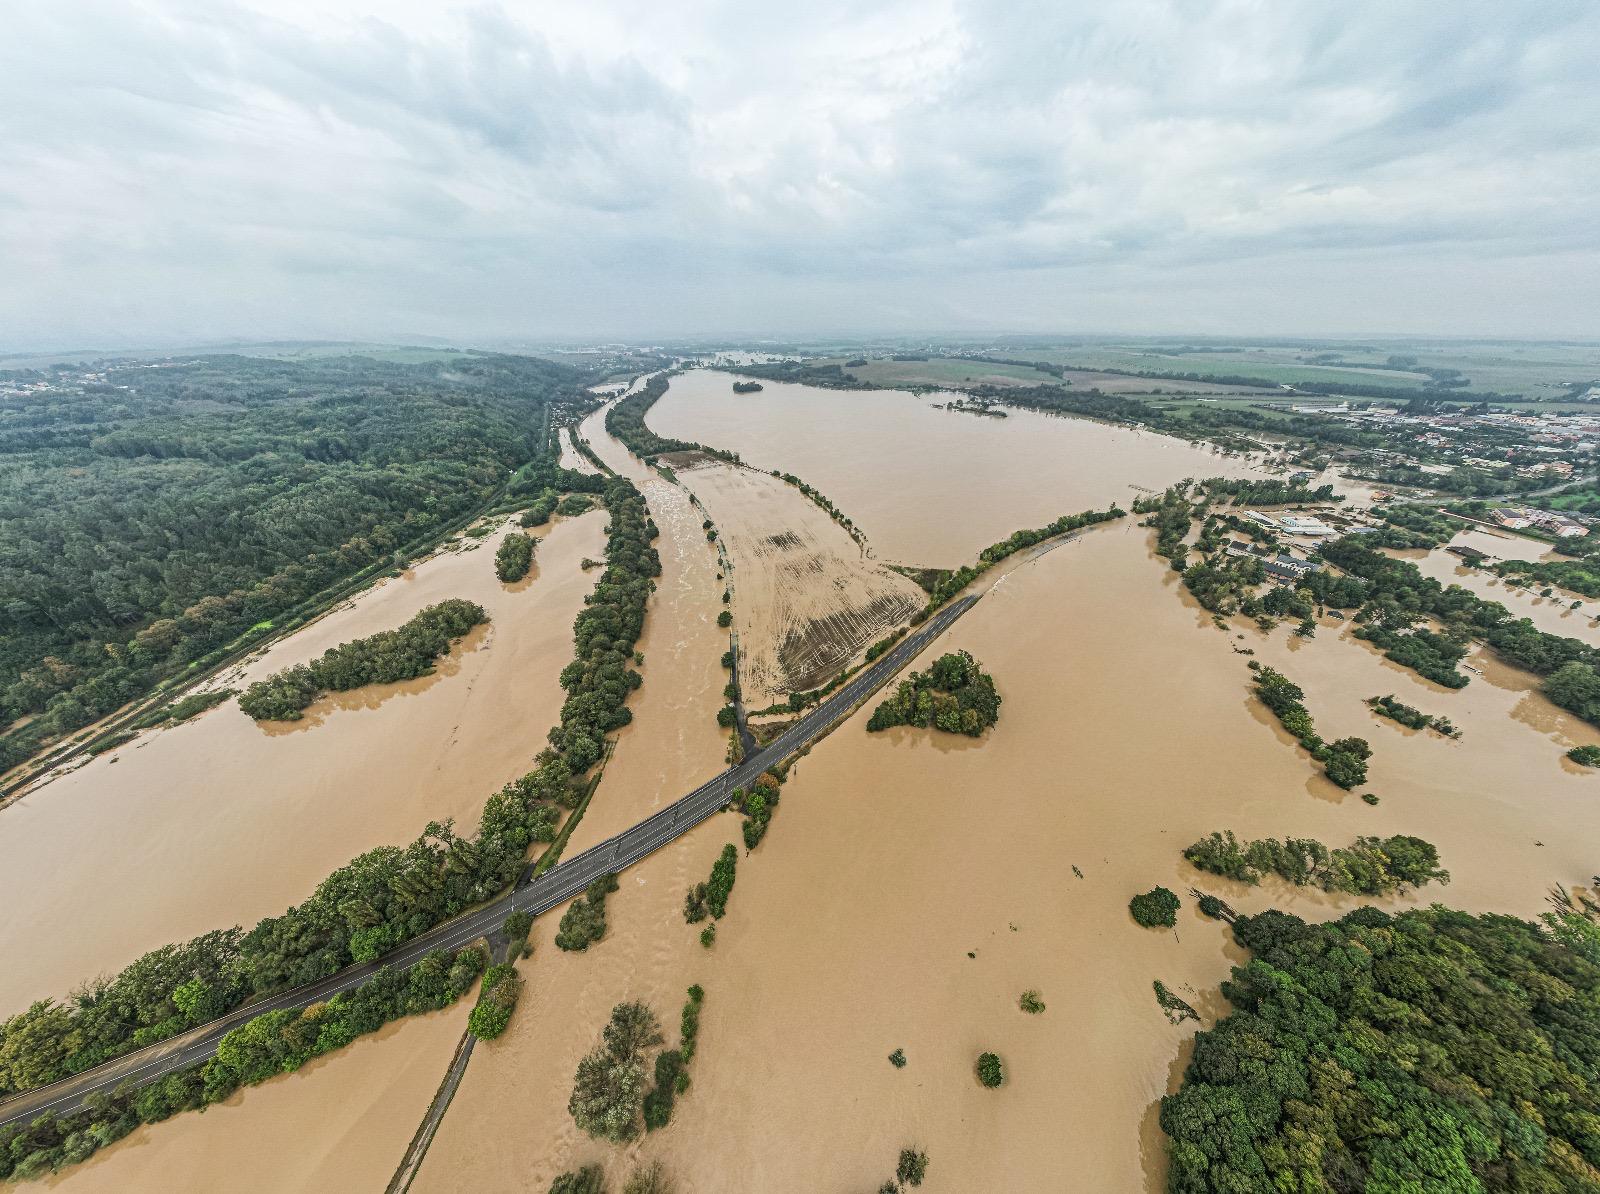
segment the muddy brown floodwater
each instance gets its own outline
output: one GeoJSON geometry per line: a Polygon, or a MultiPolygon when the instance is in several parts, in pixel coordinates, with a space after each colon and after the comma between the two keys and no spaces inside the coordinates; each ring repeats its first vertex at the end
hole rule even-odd
{"type": "Polygon", "coordinates": [[[1515,617],[1530,619],[1536,627],[1549,633],[1600,643],[1600,627],[1594,624],[1600,605],[1556,586],[1550,598],[1538,596],[1545,584],[1535,583],[1532,590],[1510,586],[1488,568],[1468,568],[1461,559],[1445,550],[1449,546],[1466,546],[1505,560],[1538,560],[1543,557],[1542,544],[1473,528],[1458,533],[1447,545],[1430,550],[1405,550],[1388,553],[1414,563],[1422,572],[1445,585],[1458,584],[1485,599],[1500,602],[1515,617]],[[1582,602],[1579,609],[1570,608],[1574,600],[1582,602]]]}
{"type": "Polygon", "coordinates": [[[1588,881],[1600,815],[1592,783],[1560,765],[1565,742],[1597,740],[1526,690],[1477,680],[1460,694],[1437,694],[1329,625],[1310,643],[1232,639],[1213,629],[1149,550],[1148,533],[1129,524],[1097,531],[1012,573],[927,654],[965,646],[993,672],[1005,701],[999,726],[978,744],[905,729],[867,736],[863,709],[797,765],[769,838],[746,863],[701,981],[708,991],[692,1085],[671,1127],[648,1143],[687,1189],[709,1192],[875,1189],[904,1145],[926,1147],[940,1189],[1159,1190],[1165,1175],[1156,1101],[1177,1082],[1192,1029],[1168,1025],[1150,988],[1160,978],[1212,1020],[1225,1009],[1216,986],[1241,956],[1220,924],[1204,921],[1187,898],[1176,933],[1140,930],[1127,915],[1128,898],[1160,882],[1183,894],[1197,883],[1249,912],[1273,905],[1321,919],[1368,901],[1306,893],[1272,881],[1255,890],[1210,880],[1182,862],[1181,848],[1215,828],[1252,836],[1295,834],[1343,845],[1361,833],[1413,832],[1436,842],[1456,879],[1450,888],[1382,902],[1394,908],[1440,899],[1470,910],[1538,914],[1550,883],[1588,881]],[[1376,809],[1331,786],[1248,695],[1248,670],[1229,642],[1255,649],[1305,687],[1320,729],[1370,737],[1376,809]],[[1387,691],[1467,726],[1460,743],[1376,726],[1360,698],[1387,691]],[[1006,1060],[1008,1084],[984,1091],[971,1075],[976,1054],[992,1048],[1006,1060]],[[1021,1014],[1016,998],[1033,986],[1049,1007],[1040,1017],[1021,1014]],[[885,1060],[899,1046],[910,1061],[901,1071],[885,1060]]]}
{"type": "MultiPolygon", "coordinates": [[[[520,965],[528,983],[509,1032],[498,1041],[480,1044],[414,1188],[461,1190],[470,1173],[480,1189],[544,1189],[572,1157],[601,1151],[574,1131],[564,1108],[572,1072],[619,999],[645,996],[672,1020],[701,952],[679,912],[684,888],[704,876],[724,840],[738,840],[737,820],[725,817],[659,852],[623,877],[623,889],[612,897],[609,935],[586,954],[565,955],[551,944],[561,910],[542,918],[535,927],[536,958],[520,965]]],[[[160,1172],[166,1190],[231,1189],[227,1175],[248,1172],[251,1191],[380,1190],[389,1179],[448,1064],[473,996],[450,1011],[394,1025],[293,1075],[241,1093],[221,1107],[143,1130],[64,1179],[69,1188],[89,1191],[140,1188],[160,1172]]],[[[636,821],[720,770],[727,741],[714,722],[726,676],[719,663],[727,638],[714,622],[720,607],[714,557],[685,492],[639,466],[596,420],[582,431],[601,458],[641,486],[659,529],[663,572],[650,603],[643,640],[645,684],[629,703],[635,720],[623,729],[601,785],[567,848],[573,854],[636,821]]],[[[602,538],[572,547],[561,560],[576,576],[580,557],[602,555],[602,538]]],[[[542,736],[558,711],[512,702],[542,736]]],[[[571,651],[571,611],[557,620],[565,653],[548,668],[550,682],[571,651]]],[[[537,564],[548,571],[552,557],[541,544],[537,564]]]]}
{"type": "Polygon", "coordinates": [[[301,1070],[241,1091],[202,1113],[187,1113],[140,1130],[45,1185],[68,1194],[126,1194],[131,1191],[219,1194],[223,1192],[382,1191],[424,1114],[464,1029],[474,997],[470,994],[447,1010],[396,1022],[334,1054],[313,1061],[301,1070]]]}
{"type": "MultiPolygon", "coordinates": [[[[563,953],[552,944],[560,909],[540,919],[534,928],[535,958],[522,964],[528,983],[506,1036],[477,1048],[464,1079],[413,1186],[414,1193],[472,1189],[545,1191],[557,1174],[594,1161],[609,1165],[614,1190],[624,1181],[627,1157],[578,1132],[565,1108],[578,1059],[596,1044],[614,1003],[641,998],[657,1010],[672,1040],[687,986],[704,978],[709,962],[681,911],[684,890],[705,878],[724,842],[739,840],[739,819],[724,814],[661,850],[622,875],[620,890],[609,899],[607,936],[583,954],[563,953]]],[[[629,704],[635,719],[619,733],[616,749],[569,853],[601,840],[698,785],[723,767],[726,739],[714,723],[726,677],[719,660],[729,641],[714,620],[722,608],[714,556],[684,490],[647,470],[603,430],[603,412],[586,421],[581,432],[603,461],[638,484],[662,533],[656,545],[664,563],[642,641],[645,683],[629,704]]]]}
{"type": "Polygon", "coordinates": [[[1159,490],[1184,477],[1257,475],[1246,460],[1160,434],[1015,409],[1004,419],[937,409],[954,394],[915,395],[901,391],[845,391],[769,381],[755,394],[733,395],[730,374],[697,368],[673,378],[666,394],[648,411],[647,424],[659,434],[736,451],[751,465],[793,473],[821,491],[861,527],[878,557],[912,566],[955,567],[1019,528],[1043,525],[1060,515],[1119,502],[1125,506],[1143,490],[1159,490]]]}
{"type": "Polygon", "coordinates": [[[253,723],[231,701],[185,724],[150,734],[53,781],[0,812],[0,951],[26,963],[0,968],[0,1015],[16,1012],[38,997],[63,997],[80,981],[118,969],[148,949],[236,923],[248,925],[307,897],[327,874],[366,849],[409,841],[431,821],[454,817],[461,831],[471,832],[487,795],[524,770],[560,713],[559,669],[571,658],[572,622],[600,573],[579,569],[581,558],[603,554],[605,515],[598,511],[555,524],[543,537],[530,578],[506,587],[493,576],[497,531],[472,550],[440,554],[373,589],[273,648],[228,683],[237,687],[350,639],[399,625],[425,605],[456,596],[481,602],[492,619],[460,642],[431,677],[324,697],[297,723],[253,723]]]}
{"type": "Polygon", "coordinates": [[[573,446],[570,428],[562,427],[558,433],[558,441],[560,448],[559,463],[560,467],[582,473],[595,473],[597,469],[573,446]]]}
{"type": "Polygon", "coordinates": [[[817,688],[835,675],[863,649],[909,619],[928,599],[917,583],[871,559],[845,529],[795,487],[758,469],[730,465],[698,454],[688,463],[673,459],[678,478],[694,493],[717,528],[732,565],[732,611],[741,649],[741,681],[746,707],[757,710],[787,699],[789,693],[817,688]]]}
{"type": "MultiPolygon", "coordinates": [[[[553,948],[559,911],[536,923],[524,997],[505,1037],[480,1046],[412,1189],[545,1191],[556,1174],[596,1161],[615,1189],[638,1162],[661,1158],[682,1189],[702,1194],[876,1189],[905,1145],[925,1147],[938,1190],[1160,1190],[1166,1170],[1156,1102],[1177,1084],[1195,1027],[1168,1024],[1150,989],[1158,978],[1195,1006],[1208,1026],[1227,1009],[1217,985],[1243,957],[1221,924],[1201,919],[1186,891],[1200,885],[1248,913],[1273,906],[1321,919],[1370,901],[1265,884],[1255,890],[1201,876],[1181,860],[1181,848],[1214,829],[1345,843],[1362,834],[1414,833],[1437,843],[1454,883],[1381,903],[1394,909],[1439,900],[1468,910],[1537,915],[1551,883],[1586,884],[1596,865],[1600,780],[1565,762],[1562,751],[1600,735],[1539,697],[1536,678],[1475,654],[1483,675],[1451,693],[1393,665],[1330,620],[1308,641],[1244,626],[1215,630],[1131,519],[1095,531],[1013,569],[913,667],[956,646],[971,650],[994,675],[1005,702],[999,726],[977,743],[906,729],[866,735],[871,702],[796,764],[767,839],[739,862],[737,885],[711,951],[681,919],[682,894],[739,833],[735,816],[718,817],[626,872],[609,906],[610,932],[584,955],[553,948]],[[668,1128],[619,1149],[579,1134],[565,1108],[574,1069],[620,999],[650,1002],[674,1044],[685,987],[697,981],[707,992],[691,1085],[668,1128]],[[1371,741],[1370,806],[1334,787],[1252,697],[1246,650],[1298,682],[1324,736],[1359,734],[1371,741]],[[1460,742],[1408,731],[1371,715],[1362,698],[1387,693],[1463,727],[1460,742]],[[1127,899],[1159,882],[1186,896],[1176,932],[1141,930],[1128,918],[1127,899]],[[1007,1085],[986,1092],[971,1073],[978,1052],[993,1049],[1006,1060],[1007,1085]],[[1040,990],[1047,1012],[1025,1016],[1016,999],[1026,987],[1040,990]],[[886,1061],[896,1047],[909,1057],[902,1071],[886,1061]]],[[[215,1111],[144,1131],[80,1171],[83,1188],[137,1188],[144,1174],[172,1189],[212,1189],[247,1171],[252,1189],[382,1188],[448,1060],[460,1010],[409,1024],[215,1111]],[[272,1141],[308,1157],[264,1157],[272,1141]]],[[[612,833],[718,769],[725,741],[713,724],[722,682],[714,564],[684,492],[631,461],[592,419],[583,432],[604,460],[637,479],[660,526],[664,574],[650,606],[644,686],[572,849],[612,833]]],[[[941,541],[959,557],[1014,528],[1117,495],[1049,496],[1039,513],[1023,509],[1016,478],[987,495],[1010,509],[997,532],[958,526],[941,541]]],[[[780,460],[862,519],[843,489],[804,465],[780,460]]],[[[922,471],[912,499],[945,501],[949,474],[922,471]]],[[[1203,454],[1173,476],[1217,474],[1227,462],[1203,454]]],[[[906,541],[941,542],[918,512],[906,541]]],[[[969,428],[1000,422],[931,412],[969,428]]]]}

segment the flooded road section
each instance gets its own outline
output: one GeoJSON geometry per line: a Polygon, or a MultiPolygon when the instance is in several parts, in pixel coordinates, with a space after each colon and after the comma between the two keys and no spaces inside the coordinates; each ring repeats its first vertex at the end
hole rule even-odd
{"type": "Polygon", "coordinates": [[[591,474],[599,471],[573,446],[570,428],[564,427],[558,431],[559,455],[559,465],[563,468],[582,473],[591,474]]]}
{"type": "Polygon", "coordinates": [[[746,707],[758,710],[824,684],[866,648],[926,605],[927,595],[915,582],[868,558],[848,532],[794,486],[757,469],[735,466],[697,454],[689,465],[675,463],[679,479],[694,492],[717,529],[732,564],[732,611],[741,649],[741,681],[746,707]]]}
{"type": "Polygon", "coordinates": [[[735,451],[755,467],[791,472],[822,492],[861,527],[879,558],[911,566],[956,567],[1017,529],[1042,525],[1061,515],[1119,502],[1125,507],[1144,490],[1159,490],[1185,477],[1257,475],[1245,459],[1155,433],[1019,410],[1002,419],[937,409],[954,394],[915,395],[902,391],[847,391],[768,381],[760,393],[734,395],[731,375],[699,368],[673,378],[668,393],[649,410],[646,423],[657,433],[735,451]]]}
{"type": "Polygon", "coordinates": [[[906,1145],[927,1148],[940,1189],[1160,1190],[1166,1169],[1155,1104],[1179,1077],[1192,1029],[1168,1024],[1150,987],[1159,978],[1211,1021],[1225,1009],[1216,985],[1242,957],[1223,925],[1202,919],[1186,893],[1197,884],[1249,912],[1276,905],[1314,919],[1335,916],[1361,902],[1266,883],[1256,890],[1203,877],[1181,859],[1181,848],[1216,828],[1245,836],[1302,835],[1344,846],[1359,834],[1415,833],[1437,842],[1455,883],[1385,903],[1394,908],[1440,900],[1471,910],[1538,914],[1551,882],[1587,882],[1600,823],[1593,783],[1561,768],[1558,748],[1594,732],[1549,724],[1550,707],[1531,694],[1481,681],[1443,698],[1328,627],[1311,643],[1244,643],[1216,631],[1149,551],[1149,533],[1128,523],[1094,532],[1011,573],[928,654],[967,647],[992,671],[1005,702],[999,726],[978,743],[903,729],[867,736],[868,705],[796,765],[770,836],[746,863],[700,980],[708,991],[691,1089],[657,1147],[683,1188],[712,1192],[875,1189],[906,1145]],[[1320,730],[1370,737],[1375,809],[1329,785],[1249,695],[1247,662],[1229,644],[1256,649],[1303,685],[1320,730]],[[1460,743],[1375,726],[1359,699],[1388,691],[1467,726],[1460,743]],[[1159,883],[1185,896],[1177,932],[1140,930],[1127,915],[1128,898],[1159,883]],[[971,1068],[984,1049],[1004,1057],[1008,1083],[997,1092],[979,1088],[971,1068]],[[1016,1001],[1025,988],[1038,988],[1048,1011],[1025,1016],[1016,1001]],[[899,1047],[909,1063],[898,1071],[885,1058],[899,1047]]]}
{"type": "Polygon", "coordinates": [[[36,790],[0,813],[0,949],[17,962],[0,971],[0,1014],[8,1015],[45,996],[62,997],[85,978],[116,971],[146,950],[236,923],[248,925],[307,897],[327,874],[366,849],[409,841],[431,821],[453,817],[469,833],[489,793],[524,771],[560,714],[559,671],[572,656],[572,623],[600,573],[580,570],[581,559],[603,555],[606,514],[596,511],[546,530],[529,577],[508,587],[493,576],[498,530],[472,550],[439,554],[364,594],[275,647],[227,683],[237,687],[351,639],[398,626],[426,605],[457,596],[482,603],[492,620],[463,639],[430,677],[325,697],[295,723],[253,723],[231,701],[182,725],[152,733],[36,790]]]}

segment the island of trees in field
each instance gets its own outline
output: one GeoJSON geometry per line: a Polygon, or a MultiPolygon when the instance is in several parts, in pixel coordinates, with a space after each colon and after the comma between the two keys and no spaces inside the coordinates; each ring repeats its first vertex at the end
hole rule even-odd
{"type": "Polygon", "coordinates": [[[554,476],[525,466],[550,459],[547,426],[553,412],[582,413],[584,374],[563,365],[526,357],[463,353],[439,362],[402,366],[354,356],[291,362],[239,356],[208,356],[151,367],[131,363],[97,368],[92,379],[69,368],[0,374],[21,384],[0,392],[0,616],[0,771],[30,757],[42,744],[100,719],[169,678],[193,674],[318,611],[345,587],[399,565],[478,513],[501,493],[554,476]]]}
{"type": "Polygon", "coordinates": [[[1438,906],[1393,914],[1361,907],[1332,923],[1311,924],[1276,910],[1234,920],[1233,935],[1253,956],[1222,987],[1234,1013],[1198,1036],[1179,1091],[1161,1100],[1160,1123],[1169,1138],[1168,1190],[1178,1194],[1236,1191],[1590,1191],[1600,1182],[1600,925],[1567,907],[1538,925],[1501,915],[1473,916],[1438,906]]]}
{"type": "Polygon", "coordinates": [[[453,598],[425,608],[400,627],[341,644],[310,663],[291,667],[249,686],[239,698],[240,709],[256,720],[300,720],[303,711],[326,691],[347,691],[373,684],[411,679],[431,673],[438,658],[447,652],[454,641],[488,619],[480,604],[453,598]]]}
{"type": "Polygon", "coordinates": [[[925,672],[913,672],[899,683],[894,693],[876,708],[867,725],[868,731],[877,731],[900,725],[929,728],[976,737],[997,723],[1001,701],[991,676],[984,672],[970,653],[960,651],[943,655],[925,672]]]}

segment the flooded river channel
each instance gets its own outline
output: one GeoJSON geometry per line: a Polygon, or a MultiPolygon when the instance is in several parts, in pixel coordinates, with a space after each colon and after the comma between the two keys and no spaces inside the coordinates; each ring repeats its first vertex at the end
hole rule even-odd
{"type": "Polygon", "coordinates": [[[791,472],[818,489],[864,530],[875,553],[886,561],[916,566],[955,567],[1019,528],[1042,525],[1063,514],[1120,503],[1125,507],[1144,490],[1159,490],[1185,477],[1250,475],[1253,471],[1244,459],[1155,433],[1013,409],[1005,419],[938,409],[958,395],[943,393],[921,395],[895,390],[851,391],[766,381],[761,392],[736,396],[731,374],[698,368],[673,378],[667,394],[650,409],[646,423],[659,434],[737,451],[750,465],[791,472]]]}
{"type": "Polygon", "coordinates": [[[151,733],[53,781],[0,812],[0,950],[27,963],[0,969],[0,1013],[11,1014],[39,997],[61,997],[83,980],[119,969],[148,949],[237,923],[248,926],[305,898],[328,873],[366,849],[411,841],[431,820],[453,819],[470,833],[489,794],[524,771],[559,715],[562,694],[556,676],[572,655],[572,623],[600,573],[580,570],[581,559],[603,555],[605,514],[598,510],[545,531],[531,576],[508,587],[493,575],[498,532],[467,551],[441,553],[356,599],[271,649],[229,683],[235,687],[318,655],[335,644],[399,625],[426,605],[457,596],[482,603],[492,619],[460,641],[431,677],[326,696],[295,723],[254,723],[231,701],[187,723],[151,733]]]}
{"type": "MultiPolygon", "coordinates": [[[[1214,829],[1348,844],[1360,834],[1414,833],[1437,844],[1453,883],[1379,903],[1538,915],[1552,883],[1586,884],[1600,862],[1600,780],[1564,761],[1563,751],[1600,735],[1540,697],[1535,679],[1476,652],[1469,687],[1449,692],[1389,663],[1331,619],[1309,641],[1247,625],[1214,628],[1131,517],[1016,565],[922,658],[965,647],[993,674],[1004,702],[999,725],[977,742],[903,728],[867,735],[868,703],[795,764],[767,839],[739,858],[737,883],[711,949],[682,918],[683,893],[740,834],[737,817],[721,815],[626,872],[608,906],[609,933],[581,955],[555,949],[556,912],[536,922],[524,996],[504,1038],[480,1046],[412,1190],[546,1190],[556,1174],[598,1162],[614,1191],[640,1161],[661,1160],[681,1190],[701,1194],[875,1190],[906,1145],[926,1149],[935,1190],[1161,1190],[1166,1169],[1156,1103],[1177,1084],[1196,1027],[1169,1024],[1151,992],[1159,979],[1212,1022],[1227,1010],[1217,986],[1244,955],[1187,894],[1200,886],[1248,913],[1275,906],[1319,920],[1371,901],[1266,883],[1254,889],[1200,875],[1180,851],[1214,829]],[[673,1045],[688,984],[706,989],[697,1054],[670,1126],[619,1148],[583,1136],[565,1110],[575,1068],[619,1000],[649,1002],[673,1045]],[[1322,735],[1367,737],[1375,808],[1333,786],[1250,694],[1250,658],[1276,666],[1301,687],[1322,735]],[[1361,702],[1386,693],[1462,726],[1459,742],[1381,721],[1361,702]],[[1176,931],[1142,930],[1128,917],[1128,898],[1159,883],[1184,896],[1176,931]],[[996,1092],[978,1086],[972,1064],[985,1049],[1003,1056],[1009,1080],[996,1092]],[[1038,989],[1048,1010],[1029,1017],[1016,1004],[1023,989],[1038,989]]],[[[1160,436],[1029,414],[994,420],[933,409],[931,398],[779,386],[736,398],[725,374],[680,377],[648,418],[655,431],[739,450],[754,464],[793,470],[858,520],[881,558],[953,565],[1012,530],[1188,477],[1243,472],[1245,463],[1160,436]]],[[[60,1184],[132,1189],[162,1156],[168,1188],[209,1190],[248,1170],[251,1189],[382,1189],[447,1062],[463,1011],[414,1021],[210,1112],[143,1131],[60,1184]],[[261,1159],[274,1144],[306,1158],[261,1159]]],[[[624,828],[721,768],[726,739],[714,725],[724,680],[716,564],[685,491],[632,461],[594,415],[581,430],[600,457],[641,485],[658,526],[664,573],[649,607],[643,687],[571,851],[624,828]]],[[[554,719],[554,673],[570,652],[571,610],[551,615],[561,646],[533,648],[513,708],[493,722],[510,767],[554,719]]],[[[425,692],[364,711],[331,709],[324,725],[266,743],[350,729],[468,681],[504,649],[513,616],[497,605],[493,634],[425,692]]],[[[576,559],[599,555],[600,514],[552,530],[525,601],[569,578],[574,607],[586,590],[576,559]]],[[[13,1004],[117,955],[109,927],[81,946],[8,926],[11,948],[64,951],[48,981],[8,975],[13,1004]]],[[[363,778],[375,764],[371,745],[318,787],[302,818],[343,791],[370,822],[385,806],[363,778]]],[[[120,800],[85,782],[105,761],[29,798],[41,813],[74,784],[102,812],[120,800]]],[[[435,737],[424,766],[494,770],[435,737]]],[[[111,771],[222,716],[227,708],[125,756],[111,771]]],[[[185,753],[179,775],[215,775],[214,755],[185,753]]],[[[459,817],[476,808],[495,781],[461,789],[459,817]]],[[[18,852],[10,859],[50,890],[50,875],[18,852]]],[[[356,850],[386,839],[372,828],[349,831],[356,850]]],[[[227,920],[202,904],[200,923],[159,940],[227,920]]],[[[395,840],[421,828],[410,809],[395,840]]],[[[489,570],[482,550],[455,562],[489,570]]],[[[305,877],[268,908],[308,891],[305,877]]],[[[254,791],[244,771],[223,782],[254,791]]]]}

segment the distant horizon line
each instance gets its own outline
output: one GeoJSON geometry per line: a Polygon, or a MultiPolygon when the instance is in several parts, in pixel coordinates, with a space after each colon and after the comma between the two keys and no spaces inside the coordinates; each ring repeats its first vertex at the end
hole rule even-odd
{"type": "Polygon", "coordinates": [[[418,333],[364,337],[208,337],[202,340],[159,340],[96,347],[20,346],[0,348],[0,369],[10,359],[36,357],[112,357],[135,354],[218,353],[233,347],[273,348],[320,347],[443,348],[513,353],[543,350],[570,351],[664,347],[756,347],[768,344],[773,350],[829,344],[869,344],[1013,342],[1028,344],[1128,342],[1138,344],[1180,343],[1211,347],[1237,341],[1241,346],[1348,345],[1359,342],[1406,343],[1436,342],[1600,347],[1600,338],[1546,336],[1380,332],[1356,334],[1313,333],[1079,332],[973,332],[928,330],[915,332],[709,333],[622,336],[614,335],[541,337],[501,335],[457,338],[418,333]]]}

